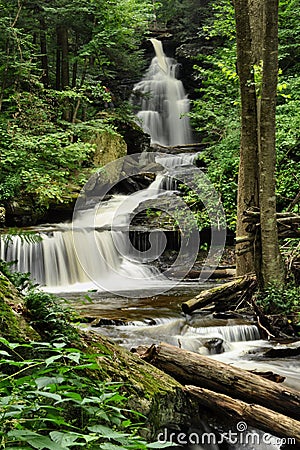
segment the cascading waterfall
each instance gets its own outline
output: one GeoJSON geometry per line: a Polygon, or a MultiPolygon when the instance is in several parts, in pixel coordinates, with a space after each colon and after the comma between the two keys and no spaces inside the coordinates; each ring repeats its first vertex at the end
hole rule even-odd
{"type": "Polygon", "coordinates": [[[152,143],[156,143],[165,146],[171,146],[182,145],[192,143],[192,134],[187,114],[189,111],[189,101],[185,93],[181,80],[177,79],[178,65],[174,59],[167,57],[164,53],[161,42],[155,39],[151,39],[156,55],[152,60],[151,64],[143,80],[136,84],[133,91],[133,103],[137,106],[138,110],[137,116],[145,132],[151,136],[152,143]]]}
{"type": "MultiPolygon", "coordinates": [[[[176,181],[166,175],[169,168],[175,169],[179,165],[187,165],[192,163],[195,155],[179,155],[174,158],[157,154],[157,161],[166,169],[159,173],[149,187],[141,190],[130,196],[120,195],[115,195],[109,200],[100,202],[94,209],[84,210],[76,216],[72,223],[63,223],[50,226],[40,227],[39,234],[41,238],[41,242],[29,242],[18,236],[12,236],[7,240],[0,238],[0,258],[9,262],[15,262],[11,269],[22,272],[30,272],[33,280],[53,292],[58,291],[73,291],[102,288],[106,290],[116,289],[116,285],[120,290],[135,289],[140,279],[144,288],[153,277],[159,278],[159,270],[144,263],[142,254],[138,261],[131,257],[132,249],[126,236],[126,231],[121,230],[130,223],[130,215],[144,200],[157,199],[162,195],[171,194],[165,189],[176,188],[176,181]]],[[[160,241],[158,237],[152,244],[154,253],[159,254],[160,241]]],[[[147,236],[144,234],[142,238],[149,243],[147,236]]],[[[141,242],[141,249],[147,245],[141,242]]]]}
{"type": "MultiPolygon", "coordinates": [[[[142,201],[159,197],[162,192],[177,190],[177,182],[172,175],[176,167],[192,164],[196,155],[176,155],[157,155],[157,161],[166,169],[160,173],[149,187],[126,199],[125,211],[121,206],[126,196],[115,195],[108,201],[101,202],[96,211],[84,212],[81,216],[77,216],[76,223],[70,224],[58,224],[51,227],[41,227],[40,234],[42,240],[38,243],[27,242],[17,236],[12,236],[8,242],[0,238],[0,257],[7,261],[16,261],[12,269],[23,272],[29,272],[35,281],[51,290],[62,290],[93,289],[97,287],[94,282],[104,284],[109,291],[110,285],[130,288],[122,278],[150,280],[153,274],[157,275],[157,269],[141,263],[142,259],[138,262],[122,256],[131,253],[121,228],[130,222],[130,214],[142,201]],[[92,215],[96,217],[94,225],[96,230],[90,228],[92,215]],[[110,229],[113,222],[113,231],[110,229]],[[76,239],[76,248],[73,246],[76,239]]],[[[191,142],[191,132],[188,118],[182,115],[188,112],[189,102],[184,92],[182,82],[176,78],[177,64],[175,60],[166,57],[163,51],[161,42],[152,39],[156,54],[144,79],[135,88],[135,92],[141,91],[143,96],[139,116],[144,118],[149,127],[152,140],[165,145],[185,144],[191,142]],[[154,122],[150,117],[155,117],[154,122]]]]}

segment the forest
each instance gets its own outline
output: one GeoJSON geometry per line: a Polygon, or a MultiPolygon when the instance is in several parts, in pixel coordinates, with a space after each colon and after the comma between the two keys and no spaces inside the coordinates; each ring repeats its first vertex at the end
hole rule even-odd
{"type": "MultiPolygon", "coordinates": [[[[143,449],[175,446],[174,442],[158,440],[163,431],[176,436],[195,428],[202,437],[207,423],[216,439],[236,421],[275,436],[268,449],[295,449],[299,442],[299,384],[292,372],[299,370],[300,292],[300,5],[298,0],[73,0],[4,0],[0,2],[0,360],[0,447],[12,449],[143,449]],[[179,122],[189,123],[190,142],[177,142],[177,124],[173,128],[176,140],[154,140],[141,106],[155,103],[147,87],[160,85],[168,70],[177,93],[181,89],[179,122]],[[240,363],[225,357],[242,341],[243,354],[257,355],[258,367],[228,368],[240,363]],[[137,198],[140,190],[142,199],[131,216],[125,206],[120,222],[106,218],[121,211],[124,198],[137,198]],[[155,233],[165,231],[166,253],[151,265],[148,260],[155,237],[155,253],[161,242],[155,233]],[[270,393],[259,363],[269,358],[274,393],[270,393]],[[123,238],[126,216],[130,218],[127,243],[123,238]],[[95,229],[93,240],[85,241],[90,223],[95,229]],[[160,196],[161,189],[175,192],[174,207],[171,195],[160,196]],[[92,208],[95,212],[84,221],[82,216],[92,208]],[[245,348],[245,341],[262,342],[245,348]],[[95,248],[100,249],[101,261],[96,259],[95,248]],[[286,376],[290,385],[278,385],[286,376]],[[285,363],[293,368],[288,376],[285,363]],[[127,256],[129,244],[134,247],[127,256]]],[[[206,449],[243,449],[228,439],[225,444],[199,442],[206,449]]],[[[158,116],[164,114],[166,98],[159,103],[158,116]]]]}

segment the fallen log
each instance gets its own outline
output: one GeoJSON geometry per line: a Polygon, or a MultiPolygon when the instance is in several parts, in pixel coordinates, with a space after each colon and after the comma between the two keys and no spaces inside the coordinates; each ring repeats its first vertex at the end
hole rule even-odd
{"type": "Polygon", "coordinates": [[[230,278],[235,277],[236,270],[235,269],[231,269],[225,268],[224,269],[218,268],[217,270],[216,268],[212,274],[211,271],[207,270],[195,269],[191,269],[186,275],[186,271],[182,270],[175,271],[171,274],[176,277],[184,277],[187,279],[199,279],[200,277],[204,278],[217,279],[226,278],[230,278]]]}
{"type": "Polygon", "coordinates": [[[289,441],[294,444],[300,443],[300,422],[285,415],[273,411],[268,408],[255,404],[249,404],[243,401],[234,399],[226,395],[214,392],[210,390],[192,386],[186,386],[185,389],[200,405],[211,410],[219,415],[224,419],[224,415],[231,419],[237,420],[237,426],[234,432],[236,437],[243,433],[244,439],[246,439],[245,434],[250,434],[251,432],[246,430],[248,426],[255,427],[261,430],[281,438],[290,439],[294,439],[294,441],[289,441]]]}
{"type": "Polygon", "coordinates": [[[222,301],[226,301],[230,297],[231,301],[235,295],[237,295],[251,286],[256,287],[256,278],[250,275],[246,275],[246,276],[238,278],[234,280],[211,289],[203,291],[195,297],[183,303],[182,304],[182,311],[188,314],[194,311],[194,310],[202,308],[214,302],[222,301]]]}
{"type": "Polygon", "coordinates": [[[233,397],[246,402],[255,403],[267,407],[271,405],[273,410],[298,420],[300,419],[300,393],[293,389],[283,386],[242,369],[238,368],[232,366],[202,355],[195,353],[164,343],[157,345],[153,345],[145,352],[143,348],[136,350],[140,357],[170,375],[183,384],[191,384],[233,397]]]}

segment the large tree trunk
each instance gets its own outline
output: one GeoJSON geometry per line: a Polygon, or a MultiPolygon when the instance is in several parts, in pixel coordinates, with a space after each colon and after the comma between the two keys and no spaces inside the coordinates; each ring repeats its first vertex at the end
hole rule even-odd
{"type": "MultiPolygon", "coordinates": [[[[251,430],[247,431],[247,426],[254,427],[277,436],[281,438],[294,439],[293,443],[300,443],[300,422],[262,406],[254,404],[249,404],[239,400],[234,399],[226,395],[218,393],[205,389],[193,386],[186,386],[186,391],[204,407],[209,409],[220,416],[224,421],[224,415],[230,419],[234,419],[246,429],[235,429],[234,432],[240,432],[249,435],[251,430]]],[[[252,434],[254,439],[257,435],[252,434]]],[[[250,440],[249,444],[253,443],[250,440]]]]}
{"type": "Polygon", "coordinates": [[[248,234],[246,229],[247,225],[243,220],[243,212],[252,207],[258,207],[258,154],[256,100],[256,96],[253,69],[253,65],[251,41],[251,31],[249,19],[249,9],[248,2],[243,0],[235,0],[235,7],[236,28],[237,50],[237,66],[240,82],[241,104],[241,129],[240,158],[238,184],[237,223],[236,234],[237,238],[236,253],[237,275],[240,276],[257,270],[255,258],[259,252],[255,252],[256,246],[238,242],[239,239],[245,239],[248,234]]]}
{"type": "Polygon", "coordinates": [[[202,355],[178,348],[169,344],[161,343],[159,345],[153,346],[145,352],[143,347],[141,356],[142,358],[172,376],[183,384],[191,384],[231,396],[243,401],[260,405],[268,408],[271,406],[272,410],[288,416],[297,420],[300,420],[300,393],[295,390],[279,385],[274,382],[265,379],[257,375],[202,355]]]}
{"type": "Polygon", "coordinates": [[[278,63],[278,0],[269,0],[265,2],[265,17],[263,59],[263,76],[261,102],[260,127],[259,157],[260,173],[260,188],[259,192],[260,210],[261,241],[262,245],[262,268],[263,282],[264,286],[271,282],[284,283],[284,270],[281,260],[279,248],[276,214],[275,178],[276,156],[276,145],[275,141],[276,125],[275,121],[278,63]]]}

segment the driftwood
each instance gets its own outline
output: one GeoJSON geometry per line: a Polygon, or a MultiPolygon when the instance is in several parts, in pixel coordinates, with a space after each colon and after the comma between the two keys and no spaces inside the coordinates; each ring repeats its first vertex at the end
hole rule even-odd
{"type": "Polygon", "coordinates": [[[189,314],[190,313],[197,309],[203,308],[204,307],[215,302],[217,303],[221,302],[224,303],[224,307],[218,310],[226,310],[229,301],[231,305],[237,300],[240,304],[243,297],[250,295],[256,287],[256,278],[250,275],[246,275],[248,276],[241,277],[217,287],[207,290],[203,291],[195,297],[183,303],[182,304],[182,311],[189,314]]]}
{"type": "MultiPolygon", "coordinates": [[[[294,443],[300,443],[300,422],[296,420],[262,406],[255,404],[249,404],[243,401],[234,399],[226,395],[214,392],[210,390],[192,386],[186,386],[185,389],[191,396],[197,400],[199,404],[217,413],[224,419],[224,414],[231,419],[240,420],[242,425],[256,427],[262,430],[275,435],[281,438],[294,439],[294,443]]],[[[242,431],[250,433],[243,429],[236,428],[234,432],[242,431]]]]}
{"type": "Polygon", "coordinates": [[[151,346],[146,352],[142,349],[137,351],[143,359],[172,376],[182,384],[190,384],[234,397],[245,402],[254,403],[269,408],[271,404],[273,410],[296,420],[300,420],[300,393],[293,389],[280,385],[249,372],[215,360],[206,356],[201,355],[163,343],[151,346]]]}

